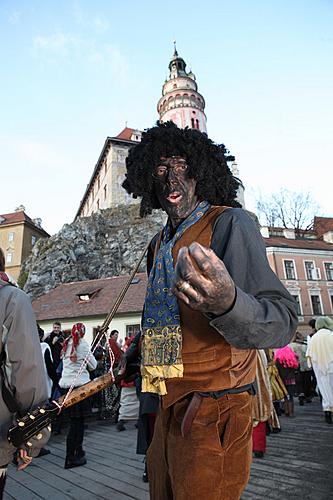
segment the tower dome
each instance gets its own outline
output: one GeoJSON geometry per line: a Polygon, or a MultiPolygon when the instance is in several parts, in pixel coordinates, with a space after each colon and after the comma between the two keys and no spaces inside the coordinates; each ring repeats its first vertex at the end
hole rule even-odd
{"type": "Polygon", "coordinates": [[[187,127],[197,129],[203,132],[207,133],[205,109],[205,101],[203,97],[197,90],[198,89],[195,76],[191,71],[187,73],[186,68],[186,62],[178,54],[176,47],[176,43],[174,41],[174,52],[169,64],[169,77],[165,82],[162,88],[162,97],[158,100],[157,108],[161,122],[172,121],[179,127],[183,128],[187,127]]]}

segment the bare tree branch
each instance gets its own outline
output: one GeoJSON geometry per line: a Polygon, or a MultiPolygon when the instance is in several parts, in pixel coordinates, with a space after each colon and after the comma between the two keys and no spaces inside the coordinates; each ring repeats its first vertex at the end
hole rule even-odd
{"type": "Polygon", "coordinates": [[[286,189],[281,189],[277,192],[264,198],[260,195],[256,202],[256,205],[259,219],[263,225],[274,227],[293,228],[298,232],[302,230],[312,229],[314,216],[319,213],[319,205],[315,202],[310,193],[297,192],[293,192],[286,189]]]}

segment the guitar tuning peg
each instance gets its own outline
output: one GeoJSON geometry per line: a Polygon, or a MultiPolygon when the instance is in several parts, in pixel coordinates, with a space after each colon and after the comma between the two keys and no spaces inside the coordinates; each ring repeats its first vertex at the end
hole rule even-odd
{"type": "Polygon", "coordinates": [[[41,440],[43,436],[42,433],[40,433],[35,437],[39,440],[41,440]]]}
{"type": "Polygon", "coordinates": [[[19,421],[18,424],[18,426],[23,427],[25,426],[25,423],[23,421],[19,421]]]}
{"type": "Polygon", "coordinates": [[[47,426],[48,431],[51,432],[52,429],[50,424],[49,426],[47,426]]]}
{"type": "Polygon", "coordinates": [[[31,420],[34,420],[35,418],[35,416],[31,414],[29,416],[31,420]]]}
{"type": "Polygon", "coordinates": [[[28,441],[27,443],[26,443],[28,447],[32,447],[32,443],[28,441]]]}
{"type": "Polygon", "coordinates": [[[44,412],[46,411],[42,408],[38,410],[40,411],[39,412],[42,414],[46,413],[44,412]]]}

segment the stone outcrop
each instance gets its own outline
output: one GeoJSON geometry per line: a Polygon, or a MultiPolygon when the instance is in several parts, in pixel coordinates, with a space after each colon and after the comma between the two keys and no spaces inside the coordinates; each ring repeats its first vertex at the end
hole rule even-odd
{"type": "MultiPolygon", "coordinates": [[[[67,224],[56,234],[48,239],[40,239],[34,247],[31,255],[23,264],[19,281],[22,285],[25,281],[24,290],[33,298],[37,298],[62,283],[85,280],[129,274],[133,269],[145,246],[161,227],[164,221],[162,211],[156,211],[150,216],[144,219],[140,218],[138,205],[133,205],[104,210],[89,217],[76,219],[72,224],[67,224]]],[[[140,267],[140,271],[145,271],[145,259],[140,267]]]]}

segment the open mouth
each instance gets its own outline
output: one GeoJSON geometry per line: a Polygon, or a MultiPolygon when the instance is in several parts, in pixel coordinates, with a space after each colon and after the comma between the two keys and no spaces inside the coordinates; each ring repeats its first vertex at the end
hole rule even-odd
{"type": "Polygon", "coordinates": [[[174,204],[175,204],[179,203],[182,198],[182,196],[179,192],[175,191],[171,193],[170,193],[166,199],[169,203],[174,204]]]}

